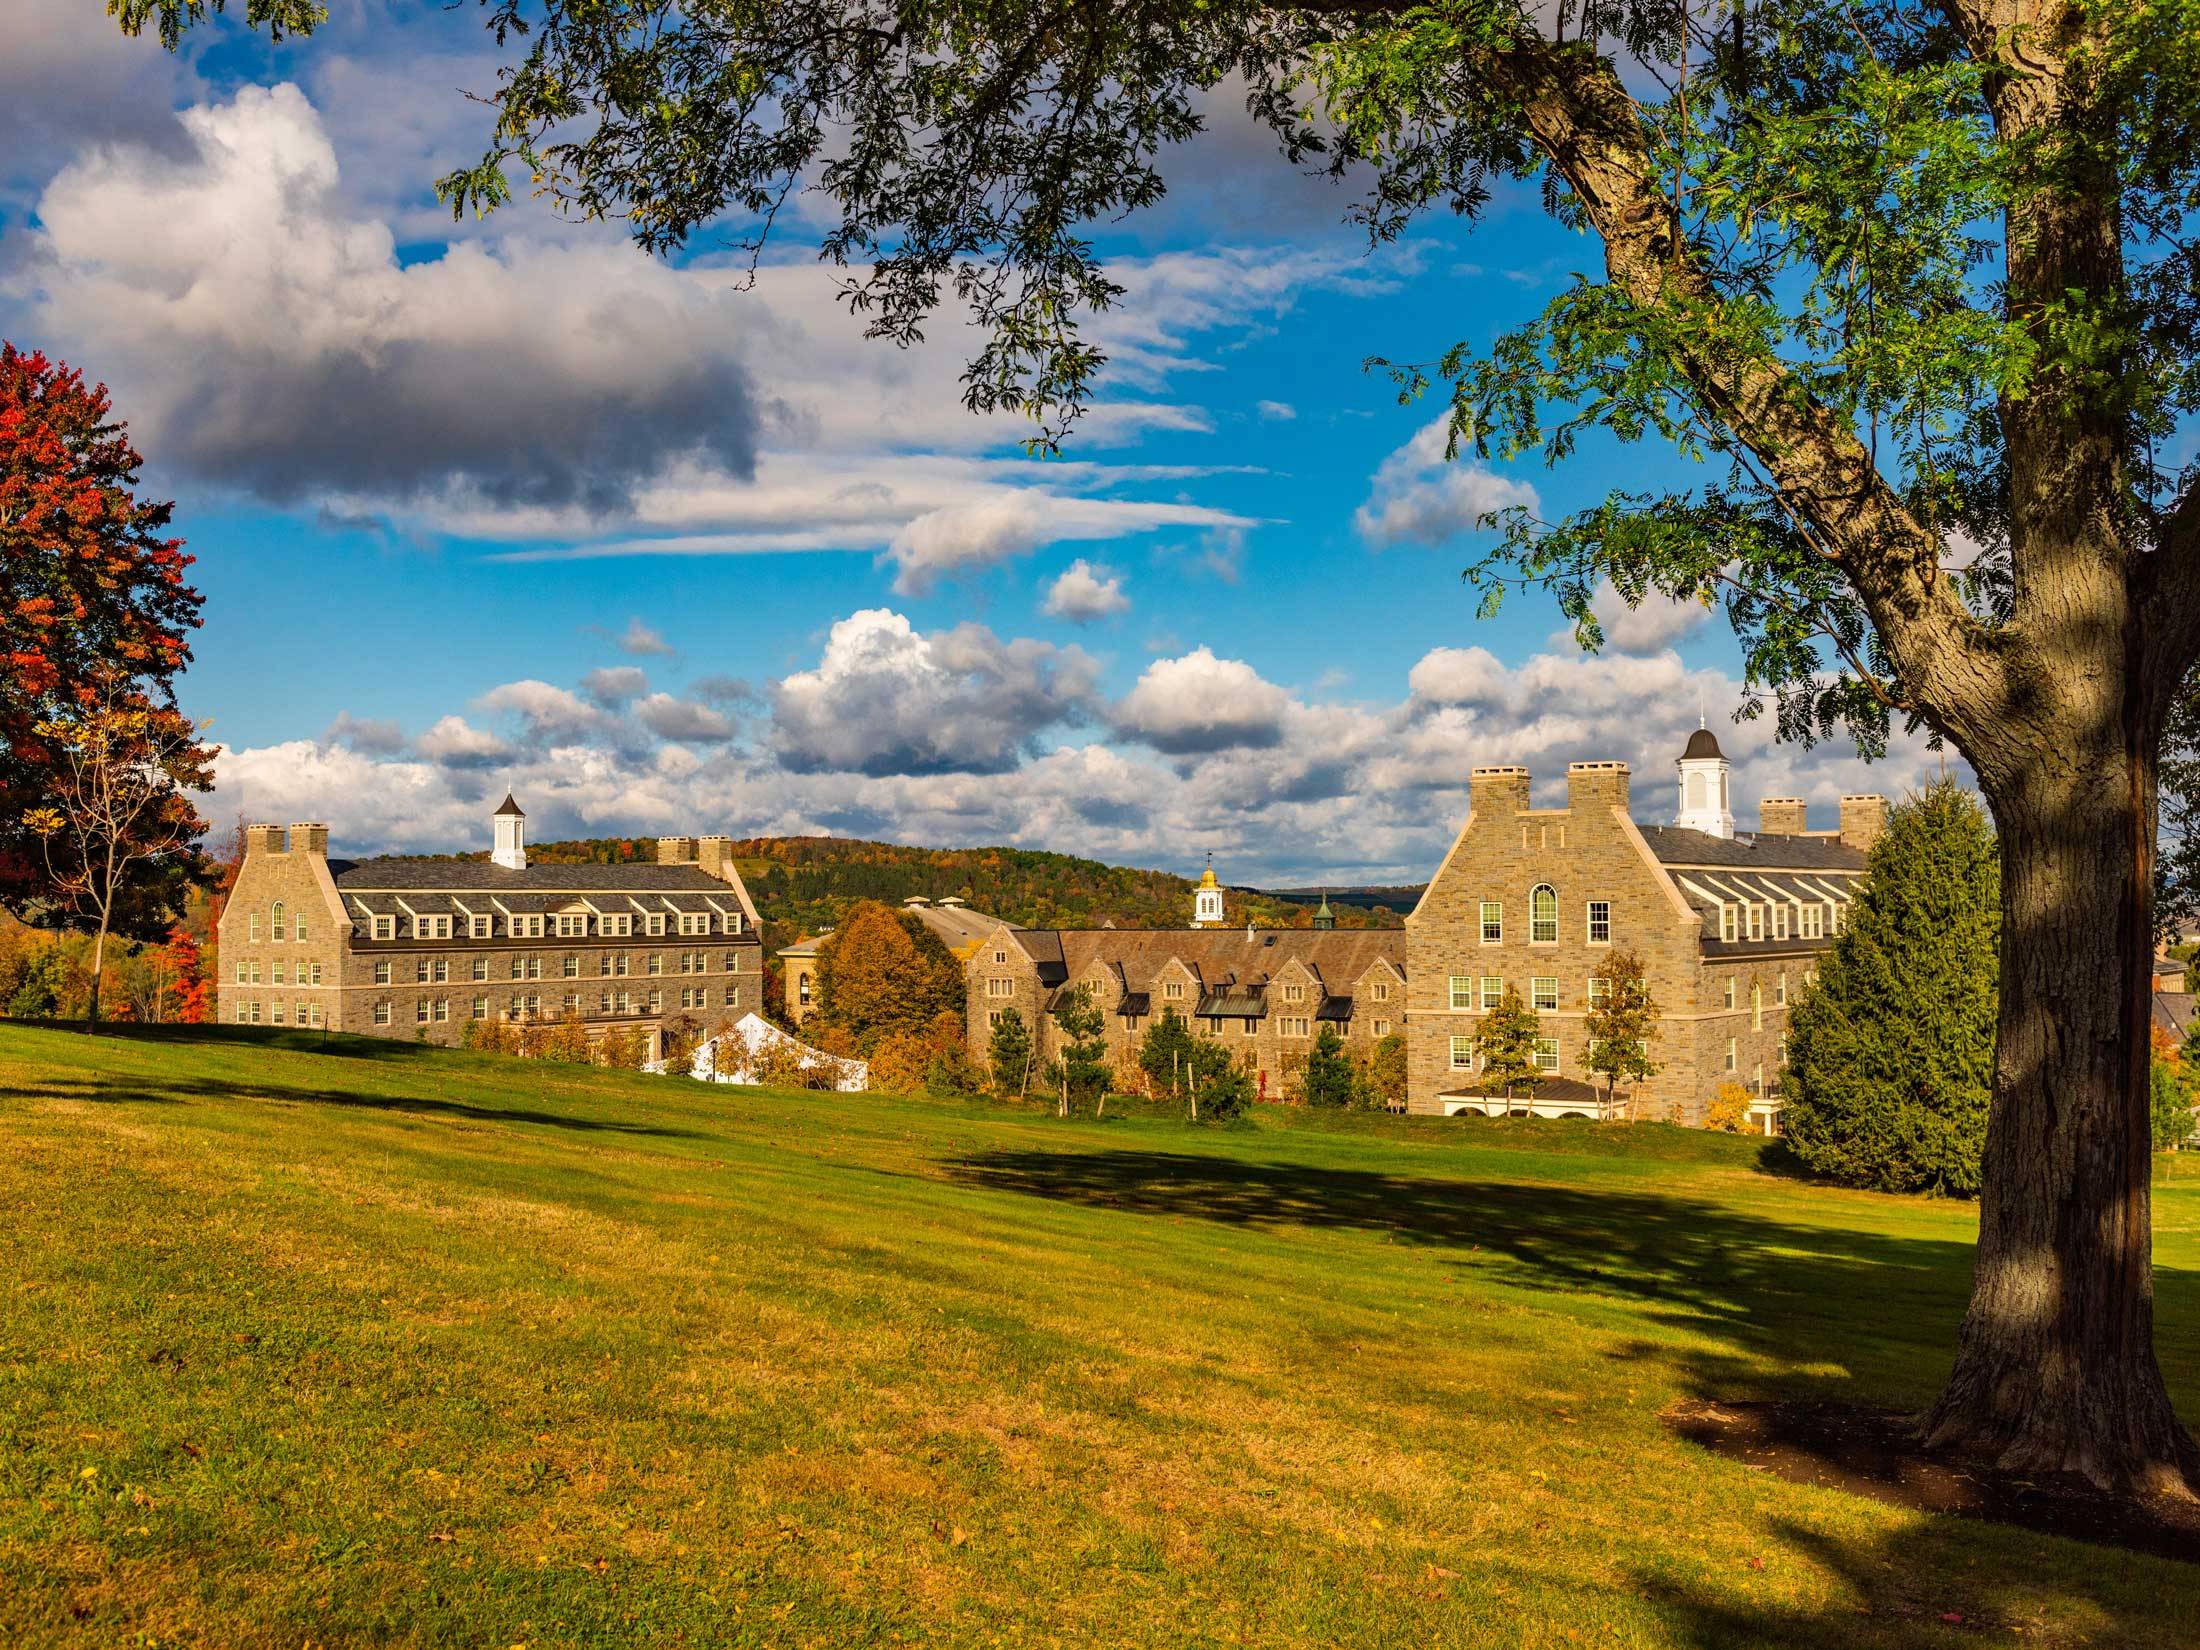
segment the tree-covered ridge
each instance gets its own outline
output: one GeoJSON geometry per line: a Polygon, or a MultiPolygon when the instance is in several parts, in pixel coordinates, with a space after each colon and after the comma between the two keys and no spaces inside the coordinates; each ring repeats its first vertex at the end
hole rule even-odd
{"type": "MultiPolygon", "coordinates": [[[[1006,847],[939,849],[843,838],[805,836],[738,839],[732,845],[742,876],[775,945],[839,924],[854,903],[870,898],[894,905],[911,896],[960,898],[979,910],[1028,927],[1182,927],[1189,921],[1193,881],[1173,873],[1112,865],[1067,854],[1006,847]]],[[[529,844],[529,858],[536,863],[624,864],[655,862],[656,844],[652,838],[604,838],[529,844]]],[[[1225,906],[1231,922],[1282,928],[1310,926],[1315,907],[1300,896],[1285,898],[1232,887],[1225,906]]],[[[1342,894],[1331,903],[1339,928],[1400,927],[1403,912],[1390,906],[1358,907],[1342,894]]]]}

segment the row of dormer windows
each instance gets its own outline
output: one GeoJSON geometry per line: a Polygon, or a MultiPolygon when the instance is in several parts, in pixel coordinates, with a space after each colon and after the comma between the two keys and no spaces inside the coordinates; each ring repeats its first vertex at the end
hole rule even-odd
{"type": "MultiPolygon", "coordinates": [[[[426,913],[405,915],[378,913],[370,915],[368,933],[374,941],[427,940],[560,937],[564,938],[700,937],[722,932],[730,936],[745,932],[745,915],[740,912],[651,912],[636,914],[631,912],[511,913],[500,917],[493,913],[468,914],[461,928],[450,914],[426,913]]],[[[282,938],[278,903],[274,938],[282,938]]],[[[257,916],[251,937],[257,938],[257,916]]]]}
{"type": "Polygon", "coordinates": [[[1841,902],[1830,901],[1802,903],[1770,902],[1722,903],[1720,909],[1720,940],[1787,941],[1791,935],[1802,940],[1817,940],[1842,933],[1845,923],[1845,908],[1841,902]]]}

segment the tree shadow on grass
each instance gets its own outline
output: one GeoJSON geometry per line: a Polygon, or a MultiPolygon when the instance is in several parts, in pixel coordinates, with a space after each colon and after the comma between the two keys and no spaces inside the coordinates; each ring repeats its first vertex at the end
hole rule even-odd
{"type": "MultiPolygon", "coordinates": [[[[951,1161],[946,1172],[969,1184],[1066,1203],[1267,1230],[1357,1229],[1400,1242],[1453,1250],[1478,1278],[1526,1290],[1633,1302],[1686,1338],[1616,1347],[1614,1358],[1662,1361],[1702,1397],[1787,1396],[1908,1407],[1927,1402],[1948,1366],[1970,1286],[1970,1242],[1793,1224],[1705,1200],[1668,1194],[1410,1176],[1159,1151],[1111,1149],[1094,1152],[990,1151],[951,1161]]],[[[2155,1276],[2162,1316],[2200,1315],[2200,1278],[2164,1269],[2155,1276]]]]}
{"type": "Polygon", "coordinates": [[[459,1052],[420,1042],[307,1028],[298,1029],[213,1023],[151,1025],[133,1022],[102,1020],[95,1029],[83,1021],[39,1020],[12,1020],[4,1022],[10,1030],[62,1039],[77,1047],[106,1042],[175,1047],[224,1046],[270,1049],[378,1061],[399,1061],[459,1052]]]}
{"type": "Polygon", "coordinates": [[[275,1085],[150,1076],[50,1077],[17,1091],[26,1097],[77,1100],[97,1103],[178,1104],[216,1100],[250,1100],[282,1104],[331,1107],[480,1122],[537,1126],[586,1133],[677,1139],[703,1139],[698,1132],[615,1118],[565,1115],[514,1107],[488,1106],[419,1094],[387,1094],[324,1087],[275,1085]]]}

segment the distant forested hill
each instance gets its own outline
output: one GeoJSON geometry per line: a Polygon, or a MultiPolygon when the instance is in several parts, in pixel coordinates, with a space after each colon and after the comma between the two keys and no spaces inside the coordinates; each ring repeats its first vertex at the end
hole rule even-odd
{"type": "MultiPolygon", "coordinates": [[[[1003,847],[940,850],[824,836],[738,839],[732,847],[774,946],[838,923],[851,903],[867,897],[897,903],[910,896],[960,896],[972,906],[1026,927],[1181,927],[1190,919],[1192,882],[1176,874],[1114,866],[1064,854],[1003,847]]],[[[529,844],[529,856],[539,863],[619,863],[655,861],[654,838],[615,838],[529,844]]],[[[1319,893],[1280,897],[1232,888],[1226,905],[1233,923],[1249,919],[1264,927],[1306,927],[1319,893]]],[[[1341,896],[1332,902],[1340,927],[1396,927],[1403,920],[1400,909],[1341,896]]]]}

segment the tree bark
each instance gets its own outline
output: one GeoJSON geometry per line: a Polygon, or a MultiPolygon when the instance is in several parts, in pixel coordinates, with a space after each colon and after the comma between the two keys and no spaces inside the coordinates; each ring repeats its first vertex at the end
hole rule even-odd
{"type": "Polygon", "coordinates": [[[1950,1380],[1922,1424],[1926,1446],[1983,1455],[2014,1471],[2075,1472],[2112,1491],[2189,1496],[2200,1486],[2200,1452],[2176,1417],[2152,1347],[2149,1086],[2155,772],[2144,728],[2124,749],[2086,757],[2074,751],[2013,781],[1986,781],[2001,840],[2003,922],[1995,1090],[1985,1155],[1973,1290],[1950,1380]]]}

